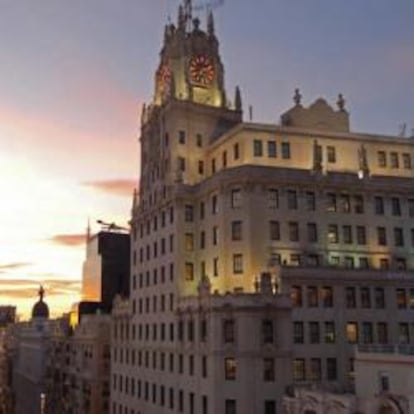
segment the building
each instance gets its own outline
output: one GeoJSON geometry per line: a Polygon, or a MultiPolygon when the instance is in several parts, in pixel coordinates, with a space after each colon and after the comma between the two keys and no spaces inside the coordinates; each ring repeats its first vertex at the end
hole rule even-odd
{"type": "Polygon", "coordinates": [[[231,104],[224,86],[224,72],[212,12],[208,18],[206,31],[192,15],[192,1],[186,0],[179,8],[177,24],[167,24],[156,77],[153,103],[143,107],[141,122],[141,170],[139,196],[134,197],[131,224],[131,274],[130,297],[115,318],[111,386],[112,413],[250,413],[274,414],[282,409],[282,390],[286,383],[305,384],[325,383],[345,391],[353,388],[354,362],[353,350],[356,343],[413,343],[412,308],[414,304],[414,139],[352,132],[344,98],[340,94],[335,108],[320,98],[306,108],[299,91],[295,91],[293,107],[283,114],[278,125],[243,122],[241,90],[237,87],[231,104]],[[265,330],[273,340],[273,346],[259,340],[265,330]],[[291,360],[293,379],[285,368],[285,357],[291,360]],[[227,332],[234,332],[233,346],[229,346],[227,332]],[[262,374],[269,371],[276,366],[274,378],[262,374]],[[292,310],[284,300],[291,296],[292,310]],[[210,340],[202,343],[206,331],[210,340]],[[207,378],[202,377],[207,365],[207,378]]]}
{"type": "Polygon", "coordinates": [[[98,308],[109,313],[112,307],[112,302],[116,294],[120,294],[124,296],[129,296],[130,253],[130,235],[117,231],[102,230],[91,237],[88,233],[86,251],[86,258],[83,265],[82,286],[82,301],[79,306],[79,314],[94,314],[98,308]]]}
{"type": "Polygon", "coordinates": [[[4,414],[11,413],[13,408],[12,383],[12,363],[13,341],[13,326],[16,321],[16,308],[12,306],[0,306],[0,414],[4,414]]]}

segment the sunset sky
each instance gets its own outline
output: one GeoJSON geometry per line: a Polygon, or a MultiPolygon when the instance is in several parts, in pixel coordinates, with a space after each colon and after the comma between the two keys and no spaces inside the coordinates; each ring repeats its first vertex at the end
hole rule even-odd
{"type": "MultiPolygon", "coordinates": [[[[0,0],[0,304],[16,304],[20,314],[27,315],[36,299],[38,283],[44,283],[51,314],[58,315],[79,298],[82,263],[85,255],[84,237],[88,216],[94,232],[100,229],[95,220],[100,219],[126,225],[129,218],[132,190],[139,178],[139,117],[141,105],[152,97],[154,72],[168,15],[175,21],[177,0],[0,0]]],[[[345,95],[354,131],[398,134],[400,124],[407,123],[407,134],[414,128],[414,2],[410,0],[226,0],[224,6],[216,10],[216,25],[226,72],[226,85],[230,97],[236,85],[241,86],[245,107],[253,105],[255,121],[277,122],[280,114],[291,106],[294,88],[300,87],[306,105],[324,95],[333,104],[339,92],[345,95]]]]}

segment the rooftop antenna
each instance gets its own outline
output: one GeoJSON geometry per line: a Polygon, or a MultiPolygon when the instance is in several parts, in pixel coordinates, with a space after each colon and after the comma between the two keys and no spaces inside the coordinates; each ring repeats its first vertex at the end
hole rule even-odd
{"type": "Polygon", "coordinates": [[[249,107],[249,121],[251,122],[253,119],[253,107],[251,104],[249,107]]]}
{"type": "Polygon", "coordinates": [[[399,137],[405,137],[406,135],[407,124],[406,123],[402,123],[404,124],[399,125],[399,137]]]}

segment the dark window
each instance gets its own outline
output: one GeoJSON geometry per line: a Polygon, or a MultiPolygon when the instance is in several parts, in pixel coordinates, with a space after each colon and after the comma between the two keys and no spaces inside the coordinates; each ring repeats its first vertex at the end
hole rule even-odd
{"type": "Polygon", "coordinates": [[[354,209],[355,213],[360,214],[364,213],[364,201],[363,196],[359,195],[355,195],[357,196],[354,196],[354,209]]]}
{"type": "Polygon", "coordinates": [[[325,343],[335,343],[336,339],[335,327],[335,323],[332,321],[328,321],[324,323],[324,327],[325,331],[324,333],[325,343]]]}
{"type": "Polygon", "coordinates": [[[266,382],[271,382],[275,380],[275,368],[274,359],[272,358],[264,358],[263,361],[263,380],[266,382]]]}
{"type": "Polygon", "coordinates": [[[198,147],[202,147],[203,143],[203,138],[201,134],[199,133],[197,134],[196,135],[196,143],[198,147]]]}
{"type": "Polygon", "coordinates": [[[377,196],[375,198],[375,214],[379,215],[383,215],[384,213],[384,201],[383,197],[377,196]]]}
{"type": "Polygon", "coordinates": [[[402,155],[403,165],[404,169],[410,169],[412,168],[411,155],[408,153],[403,153],[402,155]]]}
{"type": "Polygon", "coordinates": [[[277,154],[276,149],[276,142],[274,141],[269,141],[267,142],[268,156],[270,158],[276,158],[277,154]]]}
{"type": "Polygon", "coordinates": [[[264,319],[266,320],[262,320],[262,335],[263,343],[268,344],[270,344],[274,342],[274,334],[273,321],[269,319],[264,319]]]}
{"type": "Polygon", "coordinates": [[[232,399],[226,399],[225,402],[225,414],[237,414],[237,409],[236,400],[232,399]]]}
{"type": "Polygon", "coordinates": [[[213,175],[216,171],[216,161],[214,157],[211,161],[211,167],[212,173],[213,175]]]}
{"type": "Polygon", "coordinates": [[[351,209],[351,207],[350,196],[347,194],[341,194],[340,197],[340,208],[342,212],[346,213],[350,213],[351,209]]]}
{"type": "Polygon", "coordinates": [[[316,223],[309,223],[307,224],[308,236],[308,241],[312,243],[314,243],[318,241],[318,238],[317,227],[316,223]]]}
{"type": "Polygon", "coordinates": [[[386,153],[383,151],[378,151],[377,156],[378,162],[378,166],[382,168],[385,168],[387,166],[386,157],[386,153]]]}
{"type": "Polygon", "coordinates": [[[328,308],[334,307],[333,306],[333,291],[332,287],[328,286],[323,286],[322,289],[321,295],[322,297],[322,303],[323,307],[328,308]]]}
{"type": "Polygon", "coordinates": [[[227,153],[225,150],[222,154],[222,162],[223,168],[226,168],[227,166],[227,153]]]}
{"type": "Polygon", "coordinates": [[[264,403],[264,414],[276,414],[276,402],[273,400],[266,400],[264,403]]]}
{"type": "Polygon", "coordinates": [[[407,299],[406,290],[404,289],[396,289],[396,295],[397,305],[398,309],[403,309],[407,308],[407,299]]]}
{"type": "Polygon", "coordinates": [[[336,358],[327,358],[326,363],[326,370],[327,380],[333,381],[337,380],[337,362],[336,358]]]}
{"type": "Polygon", "coordinates": [[[326,206],[326,210],[329,212],[336,212],[337,210],[337,203],[336,194],[332,193],[327,193],[326,198],[326,202],[327,202],[326,206]]]}
{"type": "Polygon", "coordinates": [[[185,280],[188,281],[193,281],[194,279],[194,267],[193,263],[189,262],[186,262],[185,265],[185,280]]]}
{"type": "Polygon", "coordinates": [[[199,161],[198,164],[198,171],[200,175],[203,175],[204,173],[204,163],[203,161],[199,161]]]}
{"type": "Polygon", "coordinates": [[[373,326],[371,322],[363,322],[362,327],[362,342],[365,344],[372,344],[373,342],[373,326]]]}
{"type": "Polygon", "coordinates": [[[181,144],[185,144],[186,138],[186,132],[184,130],[180,130],[179,133],[179,143],[181,144]]]}
{"type": "Polygon", "coordinates": [[[293,342],[296,344],[303,344],[304,342],[304,327],[303,322],[296,321],[293,325],[293,342]]]}
{"type": "Polygon", "coordinates": [[[290,222],[288,223],[289,231],[289,240],[293,242],[299,241],[299,227],[297,222],[290,222]]]}
{"type": "Polygon", "coordinates": [[[311,307],[317,307],[318,305],[318,291],[317,287],[313,286],[308,286],[307,289],[307,298],[308,306],[311,307]]]}
{"type": "Polygon", "coordinates": [[[346,287],[346,306],[348,309],[352,309],[356,307],[356,291],[355,287],[346,287]]]}
{"type": "Polygon", "coordinates": [[[303,300],[302,297],[302,290],[301,286],[292,286],[291,291],[291,297],[292,305],[295,307],[302,307],[303,300]]]}
{"type": "Polygon", "coordinates": [[[352,244],[352,227],[349,225],[344,225],[343,228],[343,242],[346,244],[352,244]]]}
{"type": "Polygon", "coordinates": [[[242,193],[240,189],[233,189],[231,192],[231,207],[234,208],[240,208],[242,205],[242,193]]]}
{"type": "Polygon", "coordinates": [[[322,376],[321,363],[321,359],[319,358],[311,358],[310,363],[310,379],[316,381],[320,381],[322,376]]]}
{"type": "Polygon", "coordinates": [[[399,162],[398,153],[394,152],[391,152],[390,155],[390,164],[391,168],[399,168],[399,162]]]}
{"type": "Polygon", "coordinates": [[[270,236],[270,240],[275,241],[280,240],[280,229],[279,222],[277,221],[270,221],[269,224],[270,236]]]}
{"type": "Polygon", "coordinates": [[[395,246],[400,247],[404,246],[404,239],[403,228],[394,228],[394,238],[395,246]]]}
{"type": "Polygon", "coordinates": [[[296,381],[304,381],[306,378],[305,364],[305,360],[301,358],[298,358],[293,360],[293,379],[296,381]]]}
{"type": "Polygon", "coordinates": [[[365,245],[366,243],[366,230],[364,226],[357,226],[356,231],[357,229],[357,243],[360,245],[365,245]]]}
{"type": "Polygon", "coordinates": [[[328,163],[336,163],[336,154],[335,147],[331,146],[328,146],[327,149],[327,159],[328,163]]]}
{"type": "Polygon", "coordinates": [[[242,221],[233,221],[231,225],[232,236],[232,240],[234,241],[238,241],[242,240],[242,221]]]}
{"type": "Polygon", "coordinates": [[[233,156],[234,160],[238,160],[240,156],[239,149],[239,145],[237,142],[235,145],[234,143],[233,150],[233,156]]]}
{"type": "Polygon", "coordinates": [[[375,307],[378,309],[384,309],[385,307],[385,297],[384,288],[378,287],[376,288],[375,289],[375,307]]]}
{"type": "Polygon", "coordinates": [[[214,215],[218,213],[218,199],[217,195],[213,195],[211,200],[212,204],[212,214],[214,215]]]}
{"type": "Polygon", "coordinates": [[[281,145],[282,160],[283,159],[290,159],[291,155],[290,146],[290,144],[286,142],[282,142],[281,145]]]}
{"type": "Polygon", "coordinates": [[[254,152],[253,150],[253,152],[255,157],[261,157],[263,154],[263,145],[261,140],[254,140],[253,145],[254,152]]]}
{"type": "Polygon", "coordinates": [[[297,196],[297,192],[294,190],[288,190],[287,193],[287,203],[288,209],[292,210],[296,210],[298,207],[297,196]]]}
{"type": "Polygon", "coordinates": [[[401,209],[400,200],[401,199],[395,197],[391,198],[392,214],[395,216],[401,216],[401,209]]]}
{"type": "Polygon", "coordinates": [[[279,204],[279,200],[278,191],[277,189],[268,189],[268,203],[270,208],[278,208],[279,204]]]}
{"type": "Polygon", "coordinates": [[[194,220],[194,209],[192,205],[185,205],[185,221],[188,222],[193,222],[194,220]]]}
{"type": "Polygon", "coordinates": [[[315,193],[313,192],[306,192],[306,209],[309,211],[315,211],[316,207],[316,202],[315,193]]]}
{"type": "Polygon", "coordinates": [[[223,321],[223,339],[224,343],[231,343],[235,342],[235,321],[232,319],[227,319],[223,321]]]}
{"type": "Polygon", "coordinates": [[[370,288],[368,287],[361,287],[360,291],[361,299],[361,307],[364,308],[371,308],[371,299],[370,288]]]}
{"type": "Polygon", "coordinates": [[[320,329],[319,322],[309,322],[309,342],[312,344],[318,344],[320,341],[320,329]]]}
{"type": "Polygon", "coordinates": [[[233,272],[234,274],[238,274],[243,273],[243,255],[241,254],[234,254],[233,257],[233,272]]]}
{"type": "Polygon", "coordinates": [[[408,323],[399,323],[399,343],[402,344],[409,344],[410,342],[409,326],[408,323]]]}
{"type": "Polygon", "coordinates": [[[384,322],[378,322],[377,325],[377,340],[379,344],[388,344],[388,328],[386,323],[384,322]]]}
{"type": "Polygon", "coordinates": [[[414,217],[414,199],[408,199],[407,204],[408,202],[408,213],[409,217],[414,217]]]}

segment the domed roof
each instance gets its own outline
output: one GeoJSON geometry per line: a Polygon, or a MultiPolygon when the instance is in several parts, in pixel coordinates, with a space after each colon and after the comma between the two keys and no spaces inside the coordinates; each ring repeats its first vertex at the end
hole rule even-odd
{"type": "Polygon", "coordinates": [[[44,290],[42,286],[41,286],[39,290],[39,301],[34,304],[32,311],[32,318],[49,318],[49,308],[47,304],[43,301],[44,294],[44,290]]]}

